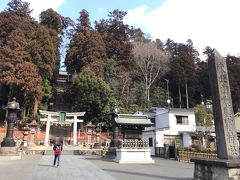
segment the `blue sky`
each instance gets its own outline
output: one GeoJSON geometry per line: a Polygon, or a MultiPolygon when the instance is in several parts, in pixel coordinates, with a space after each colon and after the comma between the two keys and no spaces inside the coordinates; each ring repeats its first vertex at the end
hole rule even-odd
{"type": "MultiPolygon", "coordinates": [[[[151,11],[155,9],[167,0],[63,0],[58,2],[55,3],[57,4],[53,8],[58,11],[61,15],[70,17],[74,20],[78,19],[79,13],[82,9],[86,9],[89,12],[90,16],[92,22],[96,20],[98,20],[102,18],[106,18],[109,11],[116,9],[127,11],[130,9],[133,9],[142,5],[146,5],[149,7],[148,11],[151,11]]],[[[44,10],[45,8],[53,6],[48,2],[50,1],[54,2],[54,0],[49,0],[44,2],[44,0],[24,0],[31,3],[32,4],[36,3],[35,4],[32,8],[44,10]],[[33,1],[35,1],[40,1],[37,3],[33,1]]],[[[0,10],[4,10],[6,8],[7,4],[11,0],[0,0],[0,10]]],[[[35,14],[32,16],[37,17],[35,14]]],[[[41,11],[37,10],[39,14],[39,12],[41,11]]]]}
{"type": "MultiPolygon", "coordinates": [[[[36,18],[45,9],[52,8],[64,16],[68,16],[74,20],[78,19],[80,10],[85,9],[89,12],[91,21],[93,22],[102,18],[107,18],[108,12],[117,9],[127,11],[128,13],[124,20],[124,22],[132,26],[141,28],[145,33],[150,35],[153,39],[158,38],[165,42],[169,38],[170,38],[177,42],[185,43],[188,39],[192,39],[193,43],[200,53],[201,53],[206,46],[210,46],[217,49],[222,55],[240,55],[240,28],[239,21],[240,13],[239,9],[240,5],[240,0],[24,0],[31,3],[31,8],[34,9],[32,16],[36,18]]],[[[4,9],[9,0],[0,0],[0,11],[4,9]]]]}
{"type": "Polygon", "coordinates": [[[80,13],[81,9],[85,9],[89,12],[91,20],[91,21],[98,20],[102,18],[106,18],[109,11],[114,11],[112,10],[117,9],[127,11],[134,8],[138,7],[144,4],[147,4],[149,8],[149,12],[150,11],[160,6],[164,1],[165,0],[113,0],[67,0],[63,5],[59,7],[59,11],[62,15],[71,17],[74,21],[79,15],[79,11],[80,13]]]}

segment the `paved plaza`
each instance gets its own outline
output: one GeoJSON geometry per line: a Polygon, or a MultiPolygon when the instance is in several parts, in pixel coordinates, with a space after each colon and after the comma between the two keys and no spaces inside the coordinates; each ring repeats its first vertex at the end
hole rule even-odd
{"type": "Polygon", "coordinates": [[[61,157],[61,162],[59,167],[53,167],[52,163],[53,159],[53,155],[47,155],[43,156],[37,155],[30,155],[26,156],[23,156],[21,160],[3,161],[0,162],[0,173],[1,179],[6,180],[48,180],[158,180],[188,180],[192,179],[193,173],[193,164],[185,163],[178,162],[173,160],[167,160],[159,158],[154,158],[156,164],[119,164],[98,156],[63,155],[61,157]]]}

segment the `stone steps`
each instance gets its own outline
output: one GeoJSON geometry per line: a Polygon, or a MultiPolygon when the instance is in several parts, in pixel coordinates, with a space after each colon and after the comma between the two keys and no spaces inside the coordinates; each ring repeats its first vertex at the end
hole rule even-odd
{"type": "MultiPolygon", "coordinates": [[[[102,149],[81,149],[79,150],[64,150],[62,151],[62,155],[97,155],[102,156],[104,152],[103,151],[102,149]]],[[[52,150],[45,150],[44,155],[53,155],[54,153],[54,151],[52,150]]]]}
{"type": "MultiPolygon", "coordinates": [[[[80,155],[80,154],[79,150],[63,150],[62,153],[62,155],[80,155]]],[[[52,150],[46,150],[44,154],[45,155],[53,155],[54,153],[54,151],[52,150]]]]}
{"type": "Polygon", "coordinates": [[[15,155],[9,154],[0,154],[0,161],[7,160],[17,160],[21,159],[21,155],[17,155],[13,154],[15,155]]]}

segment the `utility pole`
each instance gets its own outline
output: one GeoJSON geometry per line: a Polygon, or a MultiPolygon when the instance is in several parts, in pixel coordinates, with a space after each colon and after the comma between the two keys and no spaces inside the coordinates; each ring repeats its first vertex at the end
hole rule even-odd
{"type": "Polygon", "coordinates": [[[186,97],[187,109],[189,108],[188,94],[188,87],[187,83],[185,84],[186,90],[186,97]]]}
{"type": "Polygon", "coordinates": [[[164,78],[165,82],[166,80],[167,86],[167,97],[168,109],[170,107],[171,99],[170,101],[169,88],[169,80],[164,78]]]}

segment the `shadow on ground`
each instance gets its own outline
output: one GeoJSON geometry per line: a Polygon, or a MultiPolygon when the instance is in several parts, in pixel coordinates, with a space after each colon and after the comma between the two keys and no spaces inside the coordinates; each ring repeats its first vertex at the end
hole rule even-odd
{"type": "Polygon", "coordinates": [[[105,169],[101,169],[107,172],[123,173],[124,174],[135,175],[147,177],[158,178],[169,180],[192,180],[192,178],[187,178],[171,177],[167,176],[155,175],[143,173],[133,172],[125,171],[121,170],[105,169]]]}
{"type": "Polygon", "coordinates": [[[84,156],[83,155],[84,159],[89,160],[95,160],[109,162],[114,163],[113,160],[114,159],[108,158],[107,158],[99,156],[91,156],[93,157],[89,156],[84,156]]]}
{"type": "Polygon", "coordinates": [[[49,167],[53,167],[53,165],[45,164],[38,164],[37,166],[49,167]]]}

